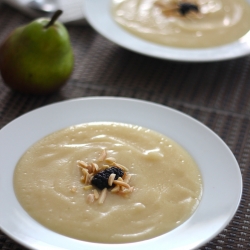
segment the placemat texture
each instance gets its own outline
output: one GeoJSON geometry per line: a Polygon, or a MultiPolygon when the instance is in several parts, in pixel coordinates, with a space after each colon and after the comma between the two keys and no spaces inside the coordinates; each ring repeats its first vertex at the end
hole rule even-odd
{"type": "MultiPolygon", "coordinates": [[[[163,104],[181,111],[195,118],[205,124],[218,134],[228,145],[238,160],[241,170],[244,184],[241,204],[235,216],[229,225],[214,239],[201,248],[202,250],[217,249],[250,249],[250,100],[250,56],[228,61],[205,63],[186,63],[167,61],[151,58],[128,51],[107,40],[97,33],[89,26],[68,26],[75,55],[75,69],[68,83],[57,93],[47,96],[37,96],[25,95],[11,91],[4,85],[0,77],[0,128],[19,116],[39,107],[56,102],[73,98],[89,96],[117,96],[137,98],[163,104]]],[[[3,4],[0,8],[0,44],[8,33],[16,27],[29,22],[30,18],[3,4]]],[[[0,231],[0,249],[7,250],[21,250],[26,249],[15,242],[0,231]]]]}

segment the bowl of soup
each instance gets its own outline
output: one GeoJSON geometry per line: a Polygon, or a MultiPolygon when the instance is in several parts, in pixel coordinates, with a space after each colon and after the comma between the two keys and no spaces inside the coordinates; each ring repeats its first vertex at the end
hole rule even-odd
{"type": "Polygon", "coordinates": [[[192,1],[184,0],[177,1],[167,0],[115,0],[93,1],[87,0],[84,4],[84,8],[88,22],[98,32],[106,38],[123,47],[138,53],[163,59],[183,61],[213,61],[229,59],[249,54],[250,48],[249,44],[250,14],[250,6],[249,1],[241,0],[196,0],[192,1]]]}
{"type": "Polygon", "coordinates": [[[0,206],[1,216],[0,220],[1,230],[23,245],[33,249],[108,249],[112,248],[127,249],[150,249],[154,246],[160,249],[194,249],[200,247],[218,234],[232,219],[240,203],[242,188],[242,179],[237,161],[225,143],[211,130],[196,120],[176,110],[160,105],[135,99],[106,97],[93,97],[70,100],[46,106],[30,112],[9,123],[0,131],[1,149],[0,165],[1,167],[0,198],[5,201],[0,206]],[[99,186],[92,180],[104,177],[106,186],[99,186]],[[108,177],[103,173],[110,170],[108,177]],[[114,177],[110,184],[110,175],[114,177]],[[14,135],[15,141],[10,140],[14,135]]]}

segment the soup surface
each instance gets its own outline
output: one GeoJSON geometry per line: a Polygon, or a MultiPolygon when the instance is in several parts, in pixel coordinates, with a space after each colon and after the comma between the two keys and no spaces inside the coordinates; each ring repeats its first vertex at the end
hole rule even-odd
{"type": "Polygon", "coordinates": [[[92,242],[115,243],[133,242],[148,239],[165,233],[177,227],[191,216],[199,204],[202,194],[202,184],[201,175],[196,164],[190,155],[179,145],[172,140],[161,134],[139,126],[120,123],[98,122],[78,125],[61,130],[51,134],[42,139],[29,148],[21,158],[16,167],[14,175],[14,186],[17,198],[26,211],[35,219],[43,225],[56,232],[74,238],[92,242]],[[126,167],[131,177],[129,184],[133,191],[125,195],[113,193],[108,189],[106,198],[102,204],[96,201],[90,203],[88,198],[95,188],[100,193],[102,192],[96,188],[84,183],[82,177],[82,171],[77,161],[97,164],[98,166],[105,165],[108,158],[112,159],[126,167]],[[101,162],[100,158],[104,149],[107,154],[107,158],[101,162]]]}
{"type": "Polygon", "coordinates": [[[113,0],[113,5],[112,12],[115,21],[125,29],[139,37],[152,42],[169,46],[187,48],[202,48],[218,46],[234,42],[250,31],[250,6],[246,0],[192,0],[188,1],[181,0],[177,1],[173,0],[113,0]],[[189,8],[179,7],[184,3],[189,3],[197,7],[189,8]]]}

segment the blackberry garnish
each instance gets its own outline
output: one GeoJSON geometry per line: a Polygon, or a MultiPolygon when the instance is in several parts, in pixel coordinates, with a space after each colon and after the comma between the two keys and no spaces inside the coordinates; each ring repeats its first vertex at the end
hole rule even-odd
{"type": "Polygon", "coordinates": [[[105,188],[106,188],[110,187],[108,183],[109,176],[114,173],[115,175],[116,173],[115,180],[117,180],[120,176],[121,178],[124,174],[123,170],[117,167],[110,167],[100,172],[95,175],[94,176],[91,182],[91,184],[95,186],[101,190],[105,188]]]}
{"type": "Polygon", "coordinates": [[[188,14],[189,12],[193,11],[198,13],[199,12],[199,8],[198,5],[190,3],[181,3],[179,4],[179,8],[178,10],[182,16],[184,16],[188,14]]]}

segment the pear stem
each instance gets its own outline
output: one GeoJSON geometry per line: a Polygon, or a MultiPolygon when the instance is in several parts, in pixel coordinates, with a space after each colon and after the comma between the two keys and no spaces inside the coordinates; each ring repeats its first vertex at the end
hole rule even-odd
{"type": "Polygon", "coordinates": [[[53,25],[54,23],[63,12],[62,10],[57,10],[53,15],[51,19],[47,25],[46,24],[44,28],[46,28],[46,29],[53,25]]]}

